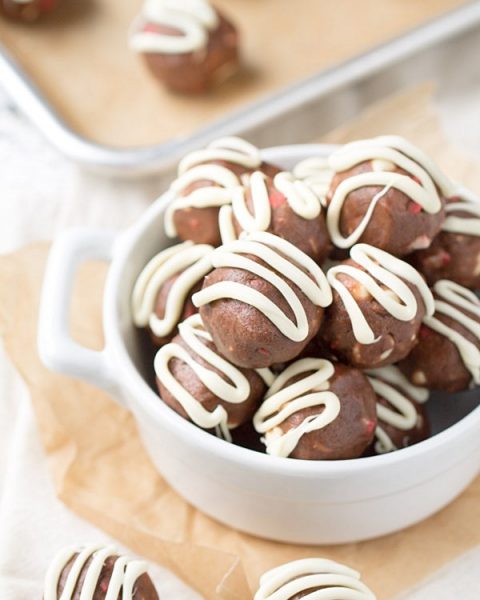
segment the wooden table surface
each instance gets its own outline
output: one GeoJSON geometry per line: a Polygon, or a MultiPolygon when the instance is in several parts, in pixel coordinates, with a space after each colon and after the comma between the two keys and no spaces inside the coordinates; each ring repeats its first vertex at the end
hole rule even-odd
{"type": "Polygon", "coordinates": [[[167,93],[147,72],[138,56],[130,51],[126,42],[129,25],[141,6],[141,0],[64,0],[62,7],[44,21],[33,26],[20,25],[3,20],[0,24],[0,40],[10,49],[69,125],[82,135],[95,141],[119,147],[157,143],[184,136],[221,116],[317,72],[352,57],[464,4],[462,0],[271,0],[216,0],[215,4],[233,19],[241,31],[244,62],[243,72],[213,92],[200,98],[187,98],[167,93]]]}

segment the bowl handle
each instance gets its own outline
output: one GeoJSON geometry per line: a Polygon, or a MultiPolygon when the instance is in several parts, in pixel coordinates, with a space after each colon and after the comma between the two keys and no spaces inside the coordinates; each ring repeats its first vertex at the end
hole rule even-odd
{"type": "Polygon", "coordinates": [[[69,312],[74,280],[79,266],[86,261],[96,259],[111,260],[116,235],[112,231],[88,228],[74,228],[60,235],[54,243],[50,252],[44,280],[40,305],[38,339],[38,347],[41,360],[51,370],[84,380],[111,393],[116,387],[114,373],[105,350],[95,351],[82,346],[71,338],[69,330],[69,312]]]}

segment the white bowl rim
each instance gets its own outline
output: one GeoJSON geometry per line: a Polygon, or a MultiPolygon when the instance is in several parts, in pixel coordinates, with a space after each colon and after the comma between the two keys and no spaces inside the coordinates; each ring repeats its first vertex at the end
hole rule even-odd
{"type": "MultiPolygon", "coordinates": [[[[138,221],[118,237],[115,244],[112,263],[107,276],[104,298],[104,320],[106,343],[106,351],[113,363],[120,366],[121,380],[129,390],[129,396],[134,398],[154,420],[161,419],[181,437],[190,436],[190,443],[194,443],[215,454],[222,454],[224,459],[244,466],[271,473],[293,477],[343,477],[352,473],[359,474],[366,470],[384,469],[405,462],[415,460],[461,438],[466,433],[476,427],[480,429],[480,405],[453,425],[429,438],[412,446],[387,454],[343,460],[327,461],[314,461],[277,457],[254,451],[234,444],[230,444],[203,430],[183,418],[165,404],[148,384],[137,369],[128,352],[118,326],[116,290],[119,276],[132,248],[143,231],[164,207],[170,198],[165,193],[140,217],[138,221]]],[[[262,155],[265,160],[281,162],[281,154],[290,158],[329,154],[335,146],[322,144],[301,144],[274,147],[263,150],[262,155]]]]}

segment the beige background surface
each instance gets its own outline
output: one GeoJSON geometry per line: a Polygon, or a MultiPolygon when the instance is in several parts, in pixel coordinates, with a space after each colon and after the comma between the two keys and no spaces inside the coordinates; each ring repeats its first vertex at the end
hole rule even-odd
{"type": "MultiPolygon", "coordinates": [[[[195,511],[172,492],[155,471],[140,444],[132,418],[105,395],[81,383],[48,373],[39,363],[35,348],[36,308],[47,246],[33,246],[13,256],[0,259],[0,288],[5,291],[0,304],[0,327],[7,351],[30,389],[57,494],[72,509],[133,549],[173,570],[210,600],[249,600],[261,572],[283,561],[314,554],[337,559],[361,570],[367,583],[376,591],[380,600],[390,600],[396,593],[406,590],[425,576],[480,543],[480,480],[476,481],[456,502],[425,522],[400,533],[369,542],[334,548],[294,547],[261,540],[230,530],[195,511]]],[[[373,108],[362,118],[330,136],[330,140],[343,140],[387,130],[407,135],[433,154],[450,174],[480,188],[479,165],[446,142],[431,107],[428,89],[398,97],[373,108]]],[[[74,310],[76,336],[97,347],[101,343],[100,292],[104,268],[94,264],[83,272],[74,310]]]]}
{"type": "Polygon", "coordinates": [[[465,3],[464,0],[216,0],[216,4],[237,23],[241,32],[245,68],[240,75],[208,95],[192,99],[169,94],[145,70],[140,59],[129,50],[126,39],[129,25],[141,5],[141,0],[64,0],[63,7],[43,22],[31,28],[0,20],[0,39],[14,54],[70,125],[81,134],[101,143],[122,146],[157,143],[185,135],[225,114],[314,73],[354,56],[465,3]]]}

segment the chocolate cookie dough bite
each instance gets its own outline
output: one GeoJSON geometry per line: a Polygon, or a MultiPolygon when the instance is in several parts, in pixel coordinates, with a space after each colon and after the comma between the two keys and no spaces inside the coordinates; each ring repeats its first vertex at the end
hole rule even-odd
{"type": "Polygon", "coordinates": [[[333,289],[333,303],[328,307],[320,334],[321,342],[335,356],[346,363],[359,368],[373,368],[392,364],[406,357],[417,343],[417,337],[424,315],[431,316],[435,310],[432,294],[421,275],[409,264],[379,249],[366,244],[358,244],[351,249],[351,258],[328,270],[327,278],[333,289]]]}
{"type": "Polygon", "coordinates": [[[458,392],[480,384],[480,300],[473,292],[451,281],[441,280],[434,285],[435,311],[434,315],[425,317],[420,333],[418,344],[404,360],[399,363],[400,368],[413,384],[447,392],[458,392]]]}
{"type": "Polygon", "coordinates": [[[359,370],[323,359],[304,358],[293,363],[278,375],[268,391],[264,401],[253,418],[255,428],[263,437],[267,453],[276,456],[310,460],[330,460],[355,458],[361,456],[372,442],[377,424],[375,393],[365,376],[359,370]]]}
{"type": "Polygon", "coordinates": [[[222,206],[219,219],[223,243],[237,239],[242,232],[268,231],[290,242],[317,262],[321,264],[331,251],[331,244],[320,200],[316,193],[304,182],[295,178],[290,172],[278,172],[272,179],[259,170],[244,177],[244,186],[234,189],[232,195],[232,206],[222,206]]]}
{"type": "Polygon", "coordinates": [[[473,289],[480,289],[480,198],[464,188],[457,190],[456,195],[448,199],[446,207],[446,218],[441,231],[435,238],[429,248],[413,253],[410,258],[412,263],[426,278],[430,285],[441,279],[448,279],[468,288],[473,289]]]}
{"type": "Polygon", "coordinates": [[[173,182],[167,194],[169,205],[165,214],[165,233],[171,238],[178,237],[183,240],[191,240],[197,243],[205,243],[217,246],[221,244],[221,238],[219,224],[219,215],[220,207],[231,204],[233,190],[242,185],[242,175],[258,169],[273,176],[279,169],[262,161],[259,150],[251,144],[239,138],[229,137],[214,141],[204,149],[190,153],[179,163],[177,179],[173,182]]]}
{"type": "Polygon", "coordinates": [[[177,331],[177,324],[198,311],[191,301],[193,293],[201,288],[203,278],[212,269],[209,256],[213,250],[212,246],[201,244],[196,245],[191,242],[185,242],[164,250],[152,258],[141,272],[134,286],[132,297],[132,309],[134,324],[140,328],[147,328],[155,345],[160,346],[170,341],[177,331]]]}
{"type": "Polygon", "coordinates": [[[150,71],[168,88],[175,92],[186,94],[199,94],[207,92],[211,87],[225,80],[239,69],[239,37],[235,26],[206,0],[145,0],[141,14],[133,23],[130,38],[130,47],[142,55],[150,71]]]}
{"type": "Polygon", "coordinates": [[[194,315],[179,325],[179,333],[171,342],[160,349],[155,357],[154,366],[159,392],[163,401],[179,414],[205,430],[214,431],[218,437],[231,441],[230,430],[247,422],[253,415],[266,389],[273,379],[272,373],[268,369],[256,370],[239,368],[231,363],[222,356],[206,331],[199,315],[194,315]]]}
{"type": "Polygon", "coordinates": [[[3,12],[7,17],[20,20],[27,22],[32,22],[36,21],[44,14],[49,12],[55,8],[59,2],[59,0],[0,0],[0,12],[3,12]]]}
{"type": "Polygon", "coordinates": [[[205,278],[202,289],[193,296],[193,303],[199,308],[201,317],[215,344],[221,353],[235,364],[247,368],[261,368],[288,361],[296,357],[319,331],[323,317],[323,310],[331,301],[331,289],[322,270],[312,259],[285,240],[266,232],[257,232],[218,248],[210,255],[214,270],[205,278]]]}
{"type": "Polygon", "coordinates": [[[367,377],[377,396],[377,411],[378,423],[375,433],[375,439],[370,451],[375,454],[383,454],[413,445],[430,437],[430,426],[424,403],[429,399],[429,391],[425,388],[418,387],[411,384],[396,366],[388,366],[366,372],[367,377]]]}
{"type": "Polygon", "coordinates": [[[454,187],[430,158],[412,144],[397,136],[384,136],[376,138],[349,143],[329,156],[329,165],[335,171],[328,197],[327,225],[334,245],[340,248],[348,248],[359,242],[367,243],[400,257],[422,248],[427,248],[440,230],[445,218],[445,198],[450,196],[454,187]]]}
{"type": "Polygon", "coordinates": [[[119,555],[116,549],[112,546],[91,545],[91,546],[68,548],[61,551],[54,559],[46,575],[43,600],[106,600],[122,598],[122,600],[160,600],[156,590],[147,572],[147,563],[140,560],[135,560],[119,555]]]}
{"type": "Polygon", "coordinates": [[[298,600],[302,598],[314,600],[376,600],[374,593],[362,582],[360,573],[339,563],[324,558],[306,558],[287,563],[267,571],[260,579],[260,586],[254,597],[254,600],[298,600]]]}

